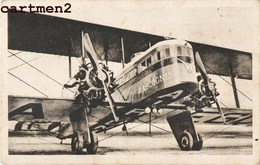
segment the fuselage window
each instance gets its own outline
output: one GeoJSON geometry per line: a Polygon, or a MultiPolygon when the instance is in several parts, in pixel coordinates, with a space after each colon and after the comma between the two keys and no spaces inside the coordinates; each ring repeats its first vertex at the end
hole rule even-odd
{"type": "Polygon", "coordinates": [[[192,47],[191,49],[190,47],[188,52],[190,56],[193,56],[193,52],[192,47]]]}
{"type": "Polygon", "coordinates": [[[190,52],[190,48],[187,48],[187,54],[190,55],[191,55],[190,52]]]}
{"type": "Polygon", "coordinates": [[[148,67],[152,64],[151,57],[150,57],[146,60],[147,62],[147,67],[148,67]]]}
{"type": "Polygon", "coordinates": [[[146,67],[146,60],[142,61],[139,65],[139,70],[138,68],[139,72],[142,72],[146,67]]]}
{"type": "Polygon", "coordinates": [[[161,59],[162,59],[166,58],[166,54],[165,50],[162,50],[161,53],[161,59]]]}
{"type": "Polygon", "coordinates": [[[187,55],[187,47],[184,46],[180,48],[182,48],[182,55],[187,55]]]}
{"type": "Polygon", "coordinates": [[[132,70],[133,76],[133,77],[137,75],[138,73],[138,71],[136,67],[132,70]]]}
{"type": "Polygon", "coordinates": [[[141,64],[141,66],[146,66],[146,61],[143,61],[141,64]]]}
{"type": "Polygon", "coordinates": [[[158,61],[161,60],[161,56],[160,52],[157,52],[157,57],[158,61]]]}
{"type": "Polygon", "coordinates": [[[178,62],[178,63],[182,63],[182,61],[186,63],[191,63],[192,61],[191,57],[187,56],[177,56],[178,62]]]}
{"type": "Polygon", "coordinates": [[[180,46],[177,46],[177,49],[178,55],[182,55],[182,50],[180,46]]]}
{"type": "Polygon", "coordinates": [[[167,49],[159,51],[157,54],[157,57],[158,61],[161,60],[165,59],[166,57],[170,57],[170,51],[167,47],[167,49]]]}
{"type": "Polygon", "coordinates": [[[165,48],[165,53],[166,57],[170,57],[170,49],[168,47],[166,50],[165,48]]]}

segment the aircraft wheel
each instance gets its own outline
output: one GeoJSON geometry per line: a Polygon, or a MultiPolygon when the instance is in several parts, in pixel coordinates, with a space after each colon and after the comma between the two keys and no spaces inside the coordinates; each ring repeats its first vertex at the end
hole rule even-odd
{"type": "Polygon", "coordinates": [[[179,140],[179,147],[182,149],[180,150],[185,150],[187,151],[192,149],[193,143],[193,139],[190,133],[185,131],[185,132],[182,133],[179,140]]]}
{"type": "Polygon", "coordinates": [[[96,134],[96,133],[91,131],[90,138],[91,138],[91,142],[89,145],[88,143],[86,147],[88,154],[96,154],[97,153],[98,145],[98,138],[96,134]]]}
{"type": "Polygon", "coordinates": [[[82,154],[83,152],[83,147],[82,149],[79,145],[79,141],[77,135],[78,134],[74,134],[71,139],[71,149],[73,154],[82,154]]]}
{"type": "Polygon", "coordinates": [[[194,142],[192,149],[195,150],[201,150],[201,149],[203,145],[203,140],[202,136],[198,133],[199,141],[198,142],[194,142]]]}

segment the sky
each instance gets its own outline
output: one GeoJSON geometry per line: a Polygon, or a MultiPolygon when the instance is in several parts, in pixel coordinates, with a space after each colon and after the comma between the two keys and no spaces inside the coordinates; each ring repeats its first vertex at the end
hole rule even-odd
{"type": "Polygon", "coordinates": [[[71,2],[72,8],[72,14],[57,14],[57,16],[74,19],[82,21],[89,22],[138,31],[166,36],[170,35],[175,38],[183,39],[217,46],[252,52],[255,48],[255,42],[259,37],[259,18],[258,1],[247,0],[247,1],[232,0],[228,1],[211,0],[163,0],[161,1],[149,0],[120,1],[116,0],[107,2],[107,1],[98,0],[98,1],[71,2]]]}
{"type": "Polygon", "coordinates": [[[171,36],[175,38],[183,39],[196,42],[228,48],[244,51],[253,52],[258,47],[259,31],[259,1],[255,0],[231,0],[227,1],[219,0],[142,0],[126,0],[122,1],[118,0],[87,0],[83,1],[75,0],[58,0],[47,0],[43,1],[35,0],[6,0],[1,4],[10,5],[27,5],[31,4],[37,6],[37,5],[52,6],[63,6],[67,3],[71,3],[71,13],[51,13],[50,15],[82,21],[100,24],[109,26],[138,31],[166,36],[171,36]]]}

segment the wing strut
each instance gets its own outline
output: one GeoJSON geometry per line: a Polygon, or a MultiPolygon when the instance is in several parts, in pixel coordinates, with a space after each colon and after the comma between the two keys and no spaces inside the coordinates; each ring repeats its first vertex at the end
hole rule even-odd
{"type": "Polygon", "coordinates": [[[122,50],[121,48],[122,52],[122,62],[121,60],[122,64],[122,68],[126,67],[125,66],[125,59],[124,46],[124,40],[122,36],[121,39],[121,44],[122,50]]]}

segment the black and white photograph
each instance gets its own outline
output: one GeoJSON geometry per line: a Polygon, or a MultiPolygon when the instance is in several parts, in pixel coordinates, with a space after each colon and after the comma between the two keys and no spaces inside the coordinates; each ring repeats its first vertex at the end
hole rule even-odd
{"type": "Polygon", "coordinates": [[[1,135],[1,164],[8,164],[208,164],[259,164],[259,133],[259,104],[259,49],[259,25],[259,2],[255,0],[244,1],[238,0],[225,1],[215,0],[131,0],[121,1],[117,0],[53,1],[7,0],[1,2],[1,135]]]}

